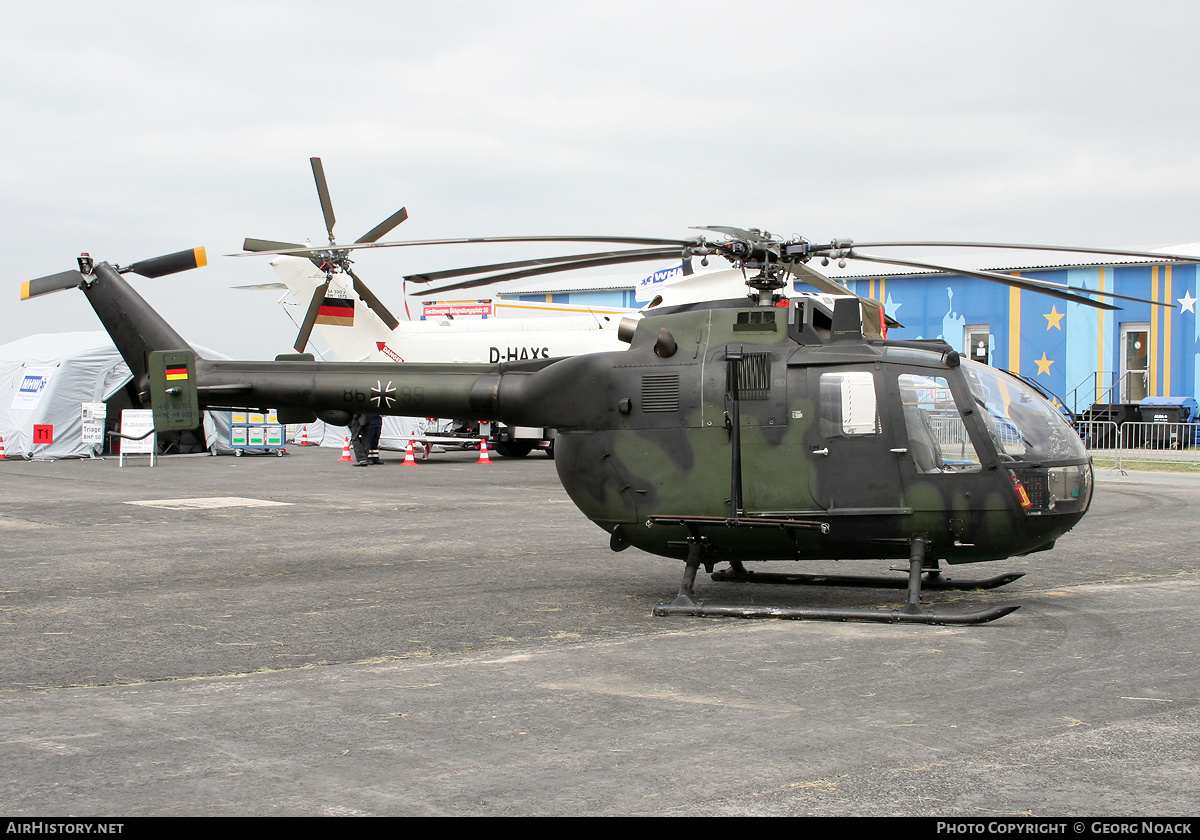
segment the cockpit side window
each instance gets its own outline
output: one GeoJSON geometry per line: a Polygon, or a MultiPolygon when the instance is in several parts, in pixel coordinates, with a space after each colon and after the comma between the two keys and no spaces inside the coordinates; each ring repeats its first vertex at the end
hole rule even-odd
{"type": "Polygon", "coordinates": [[[912,374],[901,374],[898,379],[910,452],[918,472],[925,474],[976,472],[981,469],[981,464],[946,379],[941,377],[912,374]]]}
{"type": "Polygon", "coordinates": [[[881,430],[874,374],[870,371],[847,371],[835,373],[823,373],[820,377],[820,434],[825,438],[878,436],[881,430]]]}

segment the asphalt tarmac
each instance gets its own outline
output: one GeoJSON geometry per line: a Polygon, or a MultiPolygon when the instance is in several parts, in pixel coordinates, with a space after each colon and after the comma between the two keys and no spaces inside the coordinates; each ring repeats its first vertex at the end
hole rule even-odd
{"type": "MultiPolygon", "coordinates": [[[[652,617],[651,608],[676,592],[683,564],[637,552],[611,553],[606,535],[574,509],[542,455],[478,466],[474,454],[451,453],[409,468],[392,452],[383,466],[353,469],[332,449],[290,447],[287,457],[180,457],[118,465],[117,460],[0,463],[0,810],[5,816],[272,815],[689,815],[1188,816],[1200,812],[1200,552],[1196,535],[1200,480],[1196,476],[1100,475],[1091,512],[1053,551],[953,572],[962,578],[1022,570],[1028,576],[1002,589],[980,593],[931,593],[925,600],[963,608],[1019,602],[1021,610],[990,625],[966,627],[652,617]]],[[[890,608],[901,605],[902,591],[717,584],[700,575],[697,594],[707,602],[890,608]]],[[[784,570],[881,574],[887,563],[840,563],[784,570]]]]}

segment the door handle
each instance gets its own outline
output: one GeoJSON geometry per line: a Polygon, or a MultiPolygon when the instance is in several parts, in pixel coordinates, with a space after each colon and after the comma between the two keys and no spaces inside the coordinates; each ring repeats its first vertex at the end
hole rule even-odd
{"type": "Polygon", "coordinates": [[[827,456],[829,453],[828,447],[817,450],[811,450],[810,454],[827,456]]]}
{"type": "Polygon", "coordinates": [[[889,451],[896,454],[906,454],[909,450],[906,448],[894,448],[889,451]]]}

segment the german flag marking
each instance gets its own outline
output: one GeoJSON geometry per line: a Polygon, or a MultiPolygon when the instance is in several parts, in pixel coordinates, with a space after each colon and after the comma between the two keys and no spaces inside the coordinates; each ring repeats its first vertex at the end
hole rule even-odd
{"type": "Polygon", "coordinates": [[[315,323],[320,324],[342,326],[353,326],[354,306],[354,301],[349,299],[326,297],[318,311],[315,323]]]}
{"type": "Polygon", "coordinates": [[[188,380],[188,372],[186,367],[175,367],[173,368],[167,368],[165,372],[167,381],[178,380],[188,380]]]}

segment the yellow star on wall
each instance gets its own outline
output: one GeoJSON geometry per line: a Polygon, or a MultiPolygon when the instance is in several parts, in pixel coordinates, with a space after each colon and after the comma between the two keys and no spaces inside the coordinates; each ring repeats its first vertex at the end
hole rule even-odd
{"type": "Polygon", "coordinates": [[[1054,362],[1048,359],[1046,354],[1044,351],[1042,358],[1034,361],[1038,368],[1037,375],[1043,375],[1041,374],[1049,375],[1050,371],[1050,367],[1054,362]]]}
{"type": "Polygon", "coordinates": [[[1048,321],[1047,329],[1055,328],[1061,330],[1060,322],[1066,313],[1057,313],[1056,306],[1052,306],[1052,311],[1048,314],[1044,314],[1048,321]]]}

